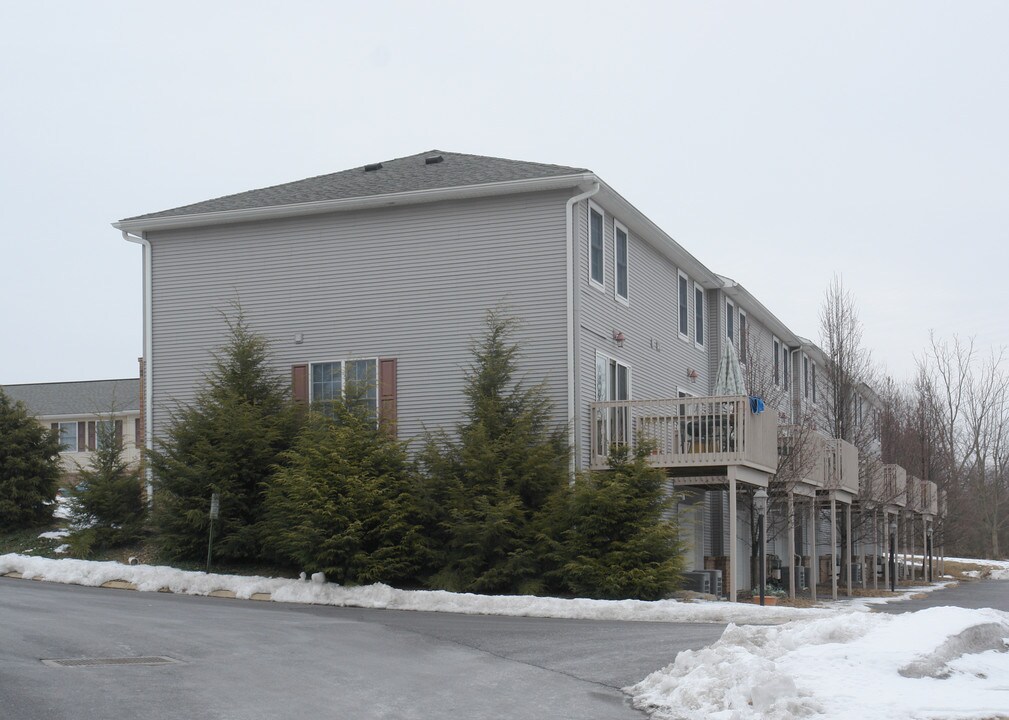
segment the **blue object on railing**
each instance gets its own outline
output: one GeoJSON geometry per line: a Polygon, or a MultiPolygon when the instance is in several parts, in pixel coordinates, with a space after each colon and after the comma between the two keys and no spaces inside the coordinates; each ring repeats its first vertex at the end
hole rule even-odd
{"type": "Polygon", "coordinates": [[[758,396],[750,396],[749,400],[751,412],[754,414],[759,414],[763,412],[765,408],[765,404],[763,399],[758,396]]]}

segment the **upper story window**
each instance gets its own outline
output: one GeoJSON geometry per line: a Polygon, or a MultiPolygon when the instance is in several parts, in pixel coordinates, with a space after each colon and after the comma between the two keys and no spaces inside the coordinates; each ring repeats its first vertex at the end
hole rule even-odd
{"type": "Polygon", "coordinates": [[[602,288],[604,284],[604,250],[603,227],[603,212],[590,204],[589,209],[589,262],[590,282],[602,288]]]}
{"type": "Polygon", "coordinates": [[[327,403],[347,399],[361,404],[373,413],[377,413],[378,401],[377,374],[377,359],[354,359],[350,360],[311,364],[311,389],[310,402],[321,405],[325,413],[327,403]]]}
{"type": "Polygon", "coordinates": [[[734,331],[734,306],[728,299],[726,302],[726,329],[727,337],[730,343],[733,343],[735,338],[734,331]]]}
{"type": "Polygon", "coordinates": [[[695,344],[700,347],[704,345],[704,296],[703,289],[695,283],[694,287],[695,337],[695,344]]]}
{"type": "Polygon", "coordinates": [[[744,311],[740,309],[739,314],[739,333],[738,354],[740,363],[745,365],[747,361],[747,345],[748,341],[747,328],[747,317],[744,311]]]}
{"type": "Polygon", "coordinates": [[[689,327],[688,329],[689,315],[688,305],[689,289],[689,282],[687,276],[680,271],[678,274],[678,312],[679,334],[684,340],[688,340],[689,327]]]}
{"type": "Polygon", "coordinates": [[[615,277],[615,295],[618,300],[626,304],[629,300],[628,291],[628,234],[626,229],[614,220],[614,249],[615,277]]]}
{"type": "Polygon", "coordinates": [[[816,371],[816,367],[815,362],[811,362],[810,365],[811,387],[812,391],[812,400],[813,404],[817,404],[817,394],[816,371]]]}
{"type": "Polygon", "coordinates": [[[805,398],[809,400],[810,394],[810,366],[809,359],[806,355],[802,355],[802,373],[803,393],[805,398]]]}
{"type": "Polygon", "coordinates": [[[79,447],[78,422],[58,422],[59,440],[62,447],[61,450],[65,452],[73,452],[82,451],[86,448],[79,447]]]}
{"type": "Polygon", "coordinates": [[[781,370],[780,366],[781,348],[781,343],[775,336],[772,340],[773,368],[773,381],[775,385],[781,385],[781,370]]]}
{"type": "Polygon", "coordinates": [[[789,348],[783,344],[782,347],[782,382],[784,390],[789,388],[790,372],[790,357],[789,348]]]}

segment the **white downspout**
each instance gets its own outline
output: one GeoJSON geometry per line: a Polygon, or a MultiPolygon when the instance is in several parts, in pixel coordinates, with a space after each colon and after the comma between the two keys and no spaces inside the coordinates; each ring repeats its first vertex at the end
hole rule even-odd
{"type": "MultiPolygon", "coordinates": [[[[143,261],[144,351],[144,416],[144,446],[147,451],[151,451],[153,434],[152,429],[153,412],[152,403],[152,350],[153,346],[152,333],[152,251],[150,242],[144,237],[132,235],[126,231],[122,231],[123,238],[127,241],[143,245],[143,261]]],[[[147,496],[149,505],[153,504],[153,485],[150,464],[145,463],[145,476],[147,496]]]]}
{"type": "Polygon", "coordinates": [[[570,470],[574,472],[581,469],[582,458],[580,436],[578,424],[579,413],[576,405],[578,396],[577,390],[576,337],[577,332],[576,321],[575,268],[575,224],[572,218],[572,214],[575,204],[598,193],[602,186],[596,181],[591,189],[567,200],[565,209],[567,250],[566,256],[567,322],[567,347],[568,381],[567,395],[569,416],[569,426],[572,437],[573,452],[569,465],[570,470]]]}

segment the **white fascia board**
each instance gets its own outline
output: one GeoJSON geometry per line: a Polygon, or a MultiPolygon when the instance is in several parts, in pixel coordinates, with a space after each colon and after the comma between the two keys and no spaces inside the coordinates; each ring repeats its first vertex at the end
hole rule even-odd
{"type": "Polygon", "coordinates": [[[648,242],[705,289],[714,289],[723,286],[720,277],[698,260],[682,246],[634,206],[600,179],[602,190],[595,198],[635,235],[648,242]]]}
{"type": "Polygon", "coordinates": [[[445,200],[461,199],[544,191],[574,187],[596,179],[590,172],[581,174],[424,190],[331,200],[195,214],[124,220],[111,224],[117,229],[132,233],[140,233],[163,230],[226,224],[336,212],[435,202],[445,200]]]}

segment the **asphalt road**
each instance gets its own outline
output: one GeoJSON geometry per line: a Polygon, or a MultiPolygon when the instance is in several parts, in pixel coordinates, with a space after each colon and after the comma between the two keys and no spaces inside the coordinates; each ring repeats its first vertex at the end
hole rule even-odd
{"type": "Polygon", "coordinates": [[[875,611],[896,614],[915,611],[931,607],[954,606],[974,609],[983,608],[992,608],[1009,612],[1009,580],[984,580],[982,581],[962,582],[957,585],[928,593],[924,598],[892,603],[873,607],[875,611]]]}
{"type": "Polygon", "coordinates": [[[113,718],[241,720],[298,718],[519,720],[553,718],[642,720],[619,689],[672,661],[679,650],[701,648],[720,638],[724,625],[702,624],[610,622],[474,616],[290,605],[89,588],[0,578],[0,718],[7,720],[109,720],[113,718]],[[168,656],[179,663],[154,666],[101,665],[85,667],[50,667],[42,659],[139,657],[168,656]]]}

